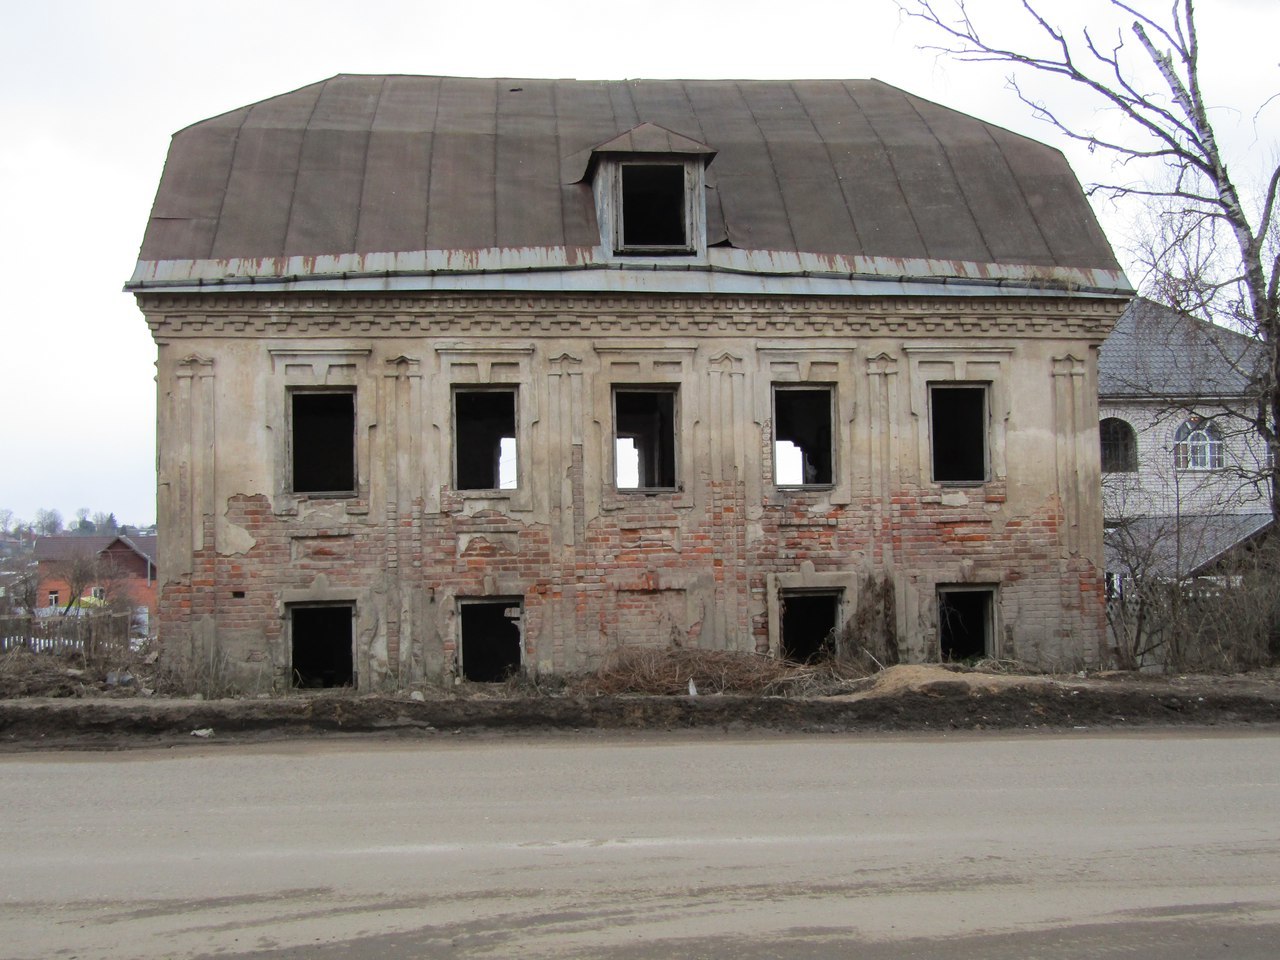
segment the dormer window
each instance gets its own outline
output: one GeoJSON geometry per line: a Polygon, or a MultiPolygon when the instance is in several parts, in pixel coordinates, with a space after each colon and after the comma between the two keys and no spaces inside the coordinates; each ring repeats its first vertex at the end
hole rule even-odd
{"type": "Polygon", "coordinates": [[[661,254],[692,253],[693,213],[691,206],[690,171],[685,163],[621,162],[618,166],[618,185],[615,202],[616,234],[615,250],[622,253],[661,254]]]}
{"type": "Polygon", "coordinates": [[[716,153],[711,147],[651,123],[644,123],[591,149],[587,176],[592,182],[602,243],[610,255],[624,257],[702,256],[706,251],[705,168],[716,153]]]}

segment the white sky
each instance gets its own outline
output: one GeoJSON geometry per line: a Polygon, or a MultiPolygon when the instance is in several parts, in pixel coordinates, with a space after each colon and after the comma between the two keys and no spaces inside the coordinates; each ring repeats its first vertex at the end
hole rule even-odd
{"type": "MultiPolygon", "coordinates": [[[[78,507],[114,512],[121,522],[145,524],[155,519],[154,346],[131,296],[120,292],[132,269],[172,133],[196,121],[340,73],[407,73],[469,76],[606,78],[875,78],[1064,148],[1083,181],[1107,177],[1102,159],[1060,141],[1004,88],[1008,67],[958,65],[916,48],[935,39],[914,22],[901,22],[893,0],[759,2],[755,0],[649,0],[614,5],[573,0],[361,0],[227,0],[199,4],[173,0],[14,0],[6,6],[0,41],[0,255],[10,286],[0,314],[0,505],[29,521],[39,507],[56,508],[69,520],[78,507]]],[[[1273,158],[1280,139],[1280,99],[1254,119],[1266,96],[1280,90],[1280,3],[1275,0],[1201,0],[1202,74],[1212,102],[1235,107],[1216,114],[1220,134],[1238,158],[1232,171],[1273,158]]],[[[1065,26],[1089,23],[1097,33],[1117,24],[1100,0],[1044,0],[1043,6],[1065,26]]],[[[1015,0],[969,0],[976,17],[993,8],[1001,23],[1017,24],[1015,0]]],[[[1123,263],[1126,220],[1108,209],[1099,212],[1123,263]]],[[[1088,122],[1107,123],[1083,106],[1073,115],[1088,122]]],[[[1173,0],[1134,1],[1162,13],[1173,0]]],[[[1048,100],[1056,89],[1039,84],[1048,100]]]]}

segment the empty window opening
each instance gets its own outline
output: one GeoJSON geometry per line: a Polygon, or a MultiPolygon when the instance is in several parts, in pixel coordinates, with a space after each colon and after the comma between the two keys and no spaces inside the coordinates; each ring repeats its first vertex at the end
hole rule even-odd
{"type": "Polygon", "coordinates": [[[774,390],[774,425],[775,483],[780,486],[827,485],[833,483],[832,394],[830,388],[812,389],[787,388],[774,390]]]}
{"type": "Polygon", "coordinates": [[[351,391],[331,392],[296,392],[292,394],[292,490],[298,493],[322,493],[351,494],[355,488],[355,396],[351,391]]]}
{"type": "Polygon", "coordinates": [[[994,591],[988,588],[980,589],[940,589],[938,595],[940,656],[944,663],[978,659],[991,655],[992,620],[994,591]]]}
{"type": "Polygon", "coordinates": [[[940,482],[965,483],[979,483],[986,480],[987,462],[986,438],[987,432],[986,390],[984,386],[931,386],[930,393],[933,479],[940,482]]]}
{"type": "Polygon", "coordinates": [[[615,483],[618,489],[671,489],[676,487],[675,444],[675,390],[642,390],[620,389],[615,392],[615,483]]]}
{"type": "Polygon", "coordinates": [[[456,490],[515,489],[518,485],[516,442],[516,392],[509,390],[457,390],[454,395],[456,466],[456,490]]]}
{"type": "Polygon", "coordinates": [[[1104,473],[1125,472],[1136,472],[1138,468],[1137,463],[1137,448],[1135,431],[1130,424],[1120,418],[1104,418],[1099,425],[1101,448],[1101,468],[1104,473]]]}
{"type": "Polygon", "coordinates": [[[687,251],[689,247],[685,189],[685,169],[683,164],[647,164],[628,163],[620,165],[621,183],[621,247],[630,250],[642,249],[654,253],[687,251]]]}
{"type": "Polygon", "coordinates": [[[290,607],[293,687],[302,688],[325,688],[355,686],[353,639],[353,622],[354,608],[351,604],[290,607]]]}
{"type": "Polygon", "coordinates": [[[519,600],[506,599],[490,601],[467,601],[460,604],[461,622],[460,662],[462,675],[467,681],[491,683],[504,681],[521,670],[521,605],[519,600]]]}
{"type": "Polygon", "coordinates": [[[783,592],[780,597],[780,614],[781,648],[783,659],[794,662],[809,663],[835,655],[835,640],[838,622],[840,596],[839,592],[808,593],[798,592],[783,592]]]}

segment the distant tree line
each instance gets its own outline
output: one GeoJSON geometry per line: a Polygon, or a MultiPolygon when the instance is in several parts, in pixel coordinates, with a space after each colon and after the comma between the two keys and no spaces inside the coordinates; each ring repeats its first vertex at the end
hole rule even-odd
{"type": "Polygon", "coordinates": [[[53,536],[64,533],[75,535],[131,535],[149,527],[119,523],[114,512],[92,511],[85,506],[76,510],[74,520],[65,526],[63,515],[56,509],[39,508],[30,521],[19,518],[10,508],[0,508],[0,534],[11,535],[34,534],[40,536],[53,536]]]}

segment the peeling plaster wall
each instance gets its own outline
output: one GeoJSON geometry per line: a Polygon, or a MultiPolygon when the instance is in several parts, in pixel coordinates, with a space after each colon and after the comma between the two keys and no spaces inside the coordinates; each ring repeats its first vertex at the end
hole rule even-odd
{"type": "Polygon", "coordinates": [[[846,299],[556,296],[176,295],[139,295],[158,344],[161,619],[165,656],[175,661],[223,656],[233,672],[283,688],[289,681],[288,604],[304,602],[354,603],[357,671],[364,689],[456,674],[458,598],[522,597],[523,660],[527,670],[565,672],[593,668],[619,645],[668,643],[778,653],[777,590],[822,586],[843,589],[842,617],[852,616],[865,578],[892,583],[894,631],[904,660],[937,658],[937,585],[984,584],[996,590],[995,653],[1048,666],[1098,660],[1102,642],[1100,493],[1095,352],[1124,303],[1089,299],[846,299]],[[355,390],[356,494],[340,498],[303,497],[290,492],[288,392],[302,387],[355,390]],[[613,385],[675,385],[678,490],[634,494],[613,489],[613,385]],[[458,385],[516,388],[520,488],[508,491],[455,491],[451,390],[458,385]],[[830,384],[834,391],[835,478],[829,488],[780,489],[772,480],[772,392],[775,384],[830,384]],[[929,383],[987,384],[989,480],[970,486],[943,486],[930,480],[929,383]]]}

